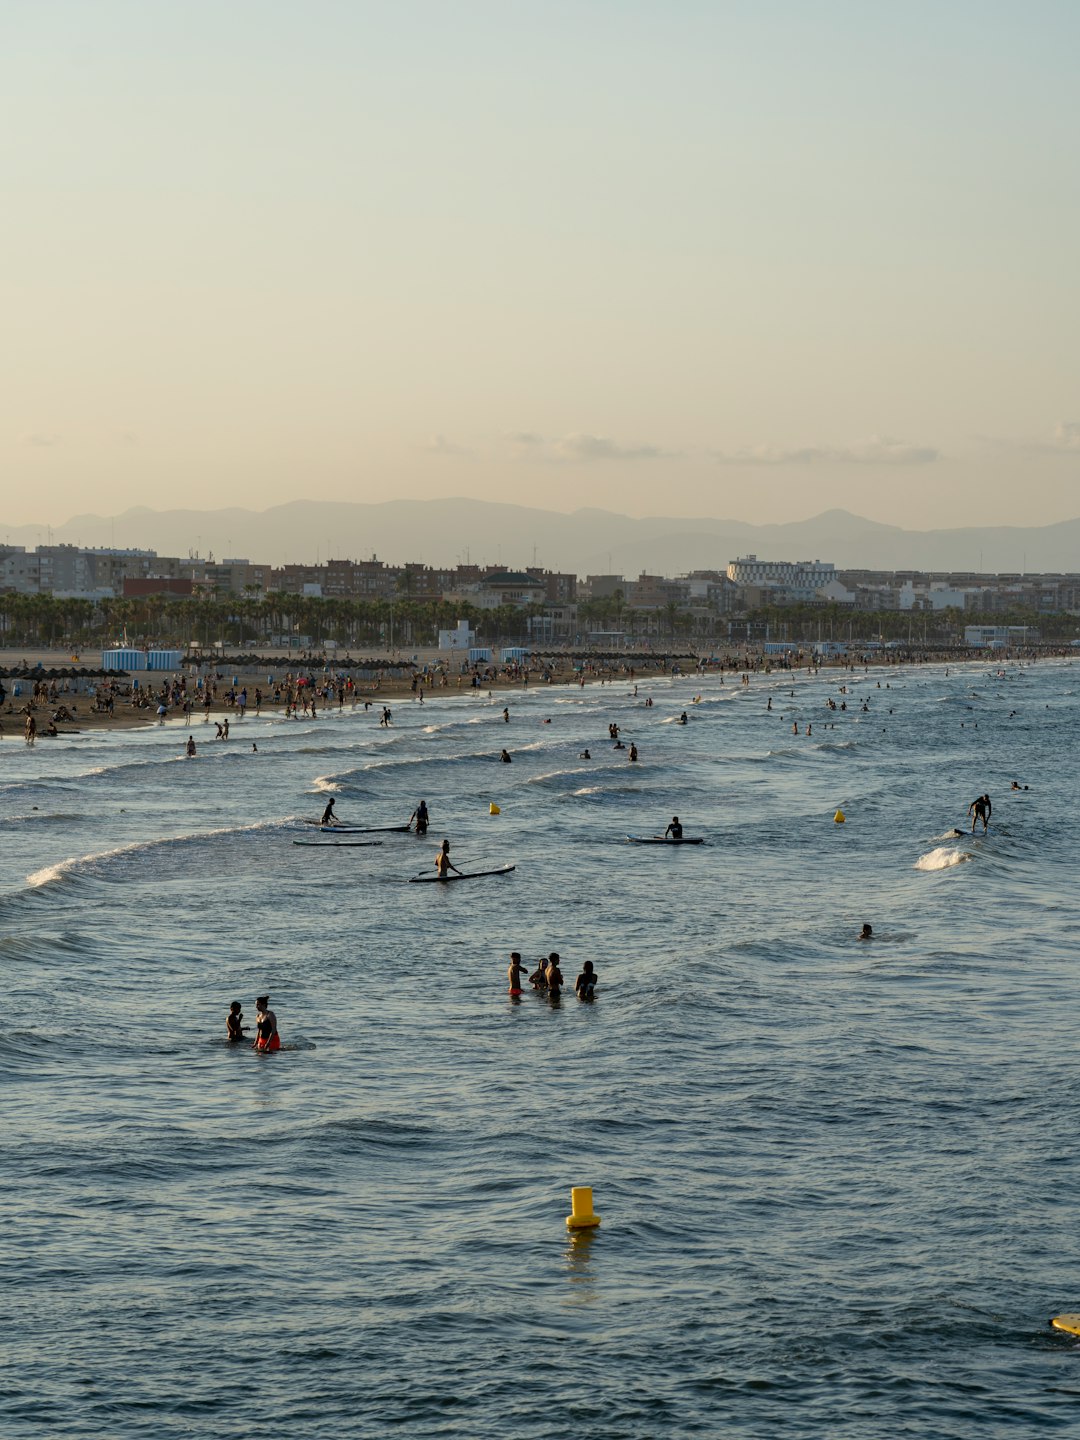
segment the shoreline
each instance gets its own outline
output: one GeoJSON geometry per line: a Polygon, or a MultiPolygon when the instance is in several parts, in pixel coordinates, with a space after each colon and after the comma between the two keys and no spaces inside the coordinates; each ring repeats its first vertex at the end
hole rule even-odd
{"type": "MultiPolygon", "coordinates": [[[[372,710],[383,703],[416,702],[417,689],[428,699],[462,695],[473,689],[479,692],[504,695],[561,689],[680,680],[691,684],[704,676],[748,674],[760,679],[834,671],[838,674],[928,666],[1025,664],[1074,658],[1069,652],[1056,650],[1040,655],[999,654],[991,651],[905,655],[894,652],[853,656],[830,656],[817,666],[781,664],[781,656],[765,655],[759,651],[727,656],[699,671],[705,657],[667,656],[586,657],[552,656],[553,666],[530,670],[527,686],[519,676],[493,675],[476,686],[464,684],[465,676],[446,677],[447,683],[433,683],[417,669],[417,686],[411,677],[395,676],[355,680],[342,705],[334,693],[328,700],[319,695],[320,714],[354,712],[366,703],[372,710]],[[593,667],[579,672],[574,662],[593,667]],[[685,665],[673,674],[670,663],[685,665]]],[[[49,740],[107,731],[186,726],[202,732],[209,721],[237,720],[236,707],[227,697],[233,687],[249,690],[246,718],[286,719],[289,711],[284,698],[254,708],[254,690],[270,684],[279,657],[265,657],[258,669],[218,661],[224,668],[210,671],[218,689],[208,712],[193,687],[190,713],[172,704],[163,721],[156,714],[156,698],[147,704],[131,705],[132,681],[138,679],[146,689],[141,692],[156,697],[162,685],[171,681],[175,672],[155,672],[118,680],[113,712],[96,709],[87,688],[104,682],[87,678],[56,682],[56,698],[33,700],[25,688],[33,681],[11,677],[10,671],[40,666],[44,671],[69,669],[78,663],[68,651],[28,651],[17,652],[0,650],[0,677],[4,677],[7,693],[0,715],[0,739],[20,739],[28,706],[38,724],[37,739],[49,740]],[[44,727],[63,705],[72,717],[56,719],[55,736],[44,727]]],[[[301,666],[297,661],[287,674],[314,676],[318,693],[341,665],[328,659],[301,666]]],[[[445,655],[433,650],[427,660],[417,651],[416,665],[445,662],[445,655]]],[[[188,663],[181,672],[191,682],[198,668],[188,663]]],[[[412,664],[399,656],[384,656],[385,663],[412,664]]]]}

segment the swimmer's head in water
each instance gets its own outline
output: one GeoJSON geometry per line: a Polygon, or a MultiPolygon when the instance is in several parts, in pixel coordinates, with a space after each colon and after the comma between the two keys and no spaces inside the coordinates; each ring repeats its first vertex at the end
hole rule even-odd
{"type": "Polygon", "coordinates": [[[863,923],[859,938],[870,938],[872,935],[872,926],[868,923],[863,923]]]}

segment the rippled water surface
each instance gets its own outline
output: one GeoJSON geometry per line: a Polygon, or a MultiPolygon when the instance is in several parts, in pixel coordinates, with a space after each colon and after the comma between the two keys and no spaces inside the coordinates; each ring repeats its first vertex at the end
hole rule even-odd
{"type": "Polygon", "coordinates": [[[1080,1432],[1080,1349],[1046,1329],[1051,1313],[1080,1309],[1077,1243],[1079,666],[1063,663],[759,677],[748,687],[711,678],[520,692],[496,693],[397,704],[391,731],[361,709],[298,722],[248,716],[222,745],[197,726],[198,757],[181,758],[187,730],[153,727],[132,733],[0,744],[0,971],[3,982],[0,1431],[6,1436],[250,1436],[266,1425],[297,1440],[340,1435],[653,1437],[679,1435],[966,1436],[1080,1432]],[[601,975],[595,1004],[506,995],[508,950],[561,953],[569,984],[586,958],[601,975]],[[343,820],[390,825],[426,797],[434,819],[428,839],[390,833],[370,848],[296,846],[331,792],[343,820]],[[287,1049],[269,1058],[223,1044],[227,1003],[269,990],[287,1049]],[[514,874],[448,886],[408,884],[446,834],[462,869],[517,862],[514,874]],[[572,1184],[593,1185],[601,1229],[574,1241],[563,1224],[572,1184]],[[680,849],[627,846],[626,833],[660,831],[674,812],[708,843],[680,849]],[[957,838],[970,799],[989,790],[995,807],[988,836],[957,838]],[[636,766],[606,738],[611,720],[641,749],[636,766]]]}

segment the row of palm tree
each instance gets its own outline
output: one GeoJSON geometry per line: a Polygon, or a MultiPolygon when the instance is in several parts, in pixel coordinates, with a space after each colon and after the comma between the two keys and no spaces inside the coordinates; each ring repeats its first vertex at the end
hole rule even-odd
{"type": "MultiPolygon", "coordinates": [[[[317,649],[329,641],[350,649],[424,647],[436,644],[438,632],[466,619],[482,644],[529,643],[534,619],[546,613],[543,604],[482,609],[457,602],[401,596],[365,599],[300,596],[252,591],[240,596],[210,593],[178,598],[161,595],[97,600],[40,595],[0,594],[0,643],[31,646],[109,644],[126,637],[131,645],[157,644],[178,648],[285,646],[296,635],[317,649]]],[[[574,636],[563,637],[583,644],[596,629],[623,634],[630,640],[745,639],[801,642],[891,640],[940,644],[957,641],[965,624],[1027,625],[1037,627],[1046,642],[1073,639],[1077,630],[1076,618],[1068,614],[1042,615],[1022,610],[987,615],[967,611],[859,612],[836,605],[769,606],[734,617],[717,615],[671,602],[653,611],[633,610],[618,590],[612,597],[579,602],[574,636]]]]}

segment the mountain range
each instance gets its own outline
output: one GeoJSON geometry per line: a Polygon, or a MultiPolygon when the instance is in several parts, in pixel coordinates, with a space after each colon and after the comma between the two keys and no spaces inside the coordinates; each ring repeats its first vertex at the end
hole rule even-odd
{"type": "Polygon", "coordinates": [[[635,577],[642,572],[673,575],[696,569],[723,569],[729,560],[752,552],[763,559],[832,561],[838,568],[915,569],[926,571],[1036,572],[1080,570],[1080,518],[1041,527],[973,527],[917,531],[875,522],[835,508],[803,521],[758,525],[718,518],[632,517],[599,509],[581,509],[569,514],[513,504],[459,498],[358,503],[299,500],[265,509],[159,510],[136,506],[110,518],[86,513],[55,527],[36,525],[0,527],[9,544],[71,543],[89,547],[138,547],[169,555],[203,554],[275,564],[378,557],[394,565],[413,560],[444,568],[468,561],[520,569],[535,563],[551,570],[635,577]]]}

